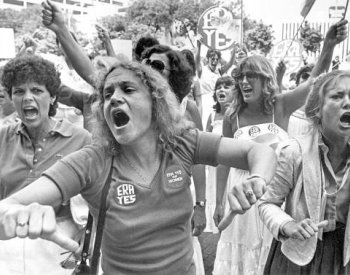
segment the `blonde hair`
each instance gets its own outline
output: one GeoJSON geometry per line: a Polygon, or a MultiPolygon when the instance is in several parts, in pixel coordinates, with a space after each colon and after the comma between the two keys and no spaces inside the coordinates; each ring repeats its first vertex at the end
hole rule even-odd
{"type": "Polygon", "coordinates": [[[118,62],[110,68],[108,72],[102,77],[97,84],[98,98],[93,107],[94,121],[94,136],[95,142],[101,144],[109,152],[116,155],[120,150],[120,145],[115,139],[106,122],[103,110],[105,101],[103,95],[104,85],[108,76],[116,69],[122,68],[133,72],[142,82],[148,89],[152,98],[152,120],[154,129],[159,133],[158,140],[163,146],[164,150],[171,150],[176,146],[175,137],[179,135],[185,130],[193,127],[192,123],[185,118],[181,113],[179,109],[179,104],[175,95],[172,91],[167,82],[159,73],[147,66],[139,63],[133,62],[122,63],[118,62]]]}
{"type": "MultiPolygon", "coordinates": [[[[234,75],[235,78],[239,76],[243,71],[244,68],[255,73],[263,77],[262,82],[263,86],[262,89],[263,99],[262,103],[264,112],[266,114],[272,114],[274,102],[274,98],[278,90],[278,88],[275,71],[270,63],[265,56],[253,55],[255,56],[250,56],[243,59],[238,68],[235,70],[234,75]]],[[[234,102],[228,110],[227,115],[232,119],[243,109],[247,107],[247,103],[244,102],[242,94],[240,89],[234,102]]]]}
{"type": "Polygon", "coordinates": [[[309,94],[306,100],[305,111],[306,117],[312,122],[313,126],[317,127],[321,125],[322,119],[320,110],[321,110],[324,104],[325,95],[328,91],[339,83],[339,80],[345,77],[350,77],[350,72],[341,70],[334,70],[332,72],[320,75],[319,77],[315,79],[313,85],[309,94]]]}

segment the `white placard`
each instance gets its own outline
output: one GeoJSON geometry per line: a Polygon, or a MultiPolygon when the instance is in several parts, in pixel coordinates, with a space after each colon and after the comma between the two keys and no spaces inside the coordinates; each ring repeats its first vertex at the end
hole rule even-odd
{"type": "Polygon", "coordinates": [[[132,40],[125,40],[117,39],[113,39],[111,40],[113,48],[116,54],[122,54],[126,56],[129,60],[132,60],[132,40]]]}
{"type": "Polygon", "coordinates": [[[12,28],[0,28],[0,38],[1,36],[0,43],[0,58],[3,59],[8,59],[13,58],[16,56],[15,47],[15,43],[14,32],[12,28]]]}

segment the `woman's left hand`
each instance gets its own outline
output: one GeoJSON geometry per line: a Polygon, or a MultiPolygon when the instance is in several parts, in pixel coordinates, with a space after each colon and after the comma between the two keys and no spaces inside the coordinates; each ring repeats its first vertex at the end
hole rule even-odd
{"type": "Polygon", "coordinates": [[[204,230],[206,226],[206,222],[205,207],[197,206],[197,204],[194,208],[194,210],[191,223],[192,223],[193,234],[194,236],[198,236],[201,235],[204,230]]]}

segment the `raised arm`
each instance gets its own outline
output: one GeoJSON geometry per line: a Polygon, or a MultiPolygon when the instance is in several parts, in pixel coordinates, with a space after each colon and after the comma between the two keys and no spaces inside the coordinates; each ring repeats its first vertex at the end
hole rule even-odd
{"type": "Polygon", "coordinates": [[[200,79],[202,72],[201,55],[201,43],[199,39],[197,39],[197,49],[195,57],[195,61],[197,73],[197,74],[200,79]]]}
{"type": "Polygon", "coordinates": [[[109,34],[108,30],[97,24],[96,23],[95,27],[97,31],[99,39],[101,40],[107,52],[107,55],[112,57],[116,57],[109,34]]]}
{"type": "Polygon", "coordinates": [[[327,72],[331,63],[333,53],[335,46],[346,39],[347,35],[347,20],[341,20],[335,24],[330,27],[326,35],[321,53],[311,73],[311,76],[308,81],[305,82],[300,85],[294,90],[292,92],[286,93],[276,96],[276,104],[282,104],[285,116],[289,117],[292,113],[303,105],[309,92],[311,84],[313,80],[312,79],[317,76],[324,72],[327,72]]]}
{"type": "Polygon", "coordinates": [[[43,8],[42,13],[42,21],[45,26],[53,31],[56,35],[65,53],[68,57],[73,67],[82,78],[90,84],[94,85],[96,77],[95,75],[96,73],[94,68],[90,60],[86,54],[82,50],[77,42],[73,38],[69,30],[64,22],[64,18],[63,14],[58,6],[49,0],[47,0],[41,3],[43,8]]]}
{"type": "Polygon", "coordinates": [[[222,75],[226,73],[232,66],[234,63],[235,65],[235,61],[236,51],[237,45],[234,45],[234,46],[231,52],[231,56],[229,62],[225,64],[225,65],[221,67],[221,73],[222,75]]]}

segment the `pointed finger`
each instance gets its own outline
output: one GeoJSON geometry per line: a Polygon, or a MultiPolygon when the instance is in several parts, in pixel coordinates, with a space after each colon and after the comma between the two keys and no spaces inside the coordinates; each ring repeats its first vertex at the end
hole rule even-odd
{"type": "Polygon", "coordinates": [[[56,230],[52,233],[43,235],[43,238],[51,241],[62,247],[62,248],[70,251],[73,252],[77,251],[79,248],[79,243],[71,239],[62,233],[57,230],[56,230]]]}
{"type": "Polygon", "coordinates": [[[325,221],[319,222],[316,226],[319,228],[326,228],[324,227],[328,226],[328,220],[323,220],[325,221]]]}

